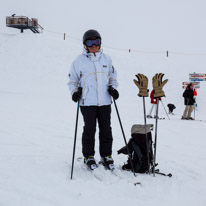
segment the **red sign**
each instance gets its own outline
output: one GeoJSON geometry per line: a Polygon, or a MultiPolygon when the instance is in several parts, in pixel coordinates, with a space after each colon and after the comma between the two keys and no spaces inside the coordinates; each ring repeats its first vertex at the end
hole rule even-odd
{"type": "Polygon", "coordinates": [[[194,82],[182,82],[182,86],[183,84],[182,88],[185,89],[187,86],[188,85],[192,83],[193,84],[193,88],[198,89],[196,88],[200,88],[200,82],[196,82],[198,81],[194,82]]]}

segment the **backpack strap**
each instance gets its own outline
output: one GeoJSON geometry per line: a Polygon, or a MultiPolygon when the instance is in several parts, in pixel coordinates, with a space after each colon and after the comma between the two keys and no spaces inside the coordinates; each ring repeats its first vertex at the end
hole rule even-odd
{"type": "MultiPolygon", "coordinates": [[[[143,156],[141,151],[138,145],[133,141],[132,140],[132,145],[134,149],[134,151],[136,154],[138,159],[138,163],[135,165],[134,164],[135,169],[134,167],[135,172],[139,172],[139,171],[142,166],[142,158],[143,156]]],[[[134,160],[134,155],[132,159],[134,160]]]]}

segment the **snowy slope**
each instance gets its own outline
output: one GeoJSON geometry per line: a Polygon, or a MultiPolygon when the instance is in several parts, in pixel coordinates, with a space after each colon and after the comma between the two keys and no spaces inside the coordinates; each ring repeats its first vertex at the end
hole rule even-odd
{"type": "MultiPolygon", "coordinates": [[[[159,206],[206,205],[206,175],[205,130],[206,122],[180,120],[184,108],[182,94],[182,82],[188,80],[189,73],[194,72],[206,73],[205,48],[206,43],[205,39],[206,31],[204,27],[205,11],[205,2],[201,0],[164,1],[160,0],[155,1],[150,0],[142,2],[134,0],[123,1],[117,0],[95,1],[71,0],[49,1],[2,0],[0,10],[0,128],[0,206],[35,206],[98,205],[102,206],[115,204],[120,205],[132,204],[144,206],[150,205],[159,206]],[[137,96],[138,90],[133,81],[136,73],[142,73],[149,77],[149,90],[153,89],[151,82],[154,73],[163,72],[169,80],[165,88],[166,97],[163,101],[165,108],[168,103],[176,104],[175,115],[168,120],[162,104],[160,104],[160,116],[167,118],[158,122],[157,161],[162,172],[174,174],[172,178],[160,176],[139,175],[135,177],[130,173],[120,170],[121,165],[126,161],[126,156],[117,154],[117,150],[124,146],[124,142],[114,106],[112,106],[112,124],[114,140],[113,153],[116,169],[115,175],[99,167],[95,175],[85,171],[80,162],[75,159],[73,180],[70,179],[76,111],[77,106],[71,99],[67,86],[69,68],[72,61],[82,50],[81,40],[83,32],[90,28],[97,28],[103,36],[103,50],[112,57],[113,63],[118,72],[120,98],[117,100],[117,104],[127,140],[130,138],[130,129],[133,124],[143,124],[143,111],[142,99],[137,96]],[[13,13],[39,18],[39,23],[46,29],[42,35],[35,35],[28,31],[21,35],[18,30],[5,27],[5,16],[13,13]],[[63,31],[78,39],[68,38],[63,42],[63,31]],[[131,53],[124,51],[107,48],[133,49],[131,53]],[[176,52],[183,52],[184,55],[171,53],[170,50],[176,52]],[[166,50],[169,50],[169,57],[166,57],[166,50]],[[140,181],[141,185],[133,186],[140,181]]],[[[197,91],[198,109],[195,114],[197,119],[206,120],[206,82],[201,82],[201,89],[197,91]]],[[[76,150],[76,158],[81,156],[81,137],[83,122],[80,114],[76,150]]],[[[99,159],[98,148],[98,136],[96,136],[96,159],[99,159]]],[[[146,110],[150,109],[149,98],[146,98],[146,110]]],[[[150,123],[155,123],[154,120],[146,120],[150,123]]]]}
{"type": "MultiPolygon", "coordinates": [[[[145,205],[204,205],[206,201],[204,193],[205,189],[205,172],[206,158],[204,149],[206,145],[204,134],[205,122],[183,121],[179,120],[184,109],[182,96],[181,81],[188,77],[188,70],[184,65],[183,60],[174,56],[168,59],[164,56],[143,56],[105,49],[113,58],[113,62],[118,71],[120,97],[117,103],[127,139],[129,139],[131,126],[135,123],[143,124],[142,99],[136,96],[138,91],[132,80],[137,72],[143,73],[149,77],[151,86],[151,78],[157,72],[164,72],[169,81],[165,88],[166,98],[162,99],[165,106],[170,102],[176,104],[175,116],[171,116],[169,121],[160,103],[160,115],[166,117],[166,120],[159,121],[158,128],[158,142],[157,159],[161,171],[174,174],[172,178],[159,176],[139,175],[135,177],[130,173],[119,170],[120,166],[126,161],[126,156],[118,156],[116,151],[124,145],[123,139],[114,107],[113,106],[112,120],[114,139],[113,155],[117,169],[116,176],[100,168],[96,175],[104,181],[101,181],[85,170],[79,162],[75,160],[74,179],[70,181],[70,176],[76,109],[76,104],[72,102],[67,86],[67,74],[72,60],[82,50],[81,45],[73,41],[65,41],[46,35],[19,34],[17,35],[1,35],[0,42],[1,46],[0,93],[1,98],[0,105],[1,112],[0,121],[0,169],[0,192],[1,196],[0,205],[47,205],[82,205],[88,203],[102,205],[108,204],[123,205],[127,203],[145,205]],[[134,183],[140,181],[143,185],[134,187],[134,183]],[[150,63],[145,60],[149,57],[150,63]]],[[[201,83],[201,88],[198,93],[198,110],[196,114],[196,119],[205,119],[205,95],[206,85],[201,83]]],[[[76,153],[76,157],[81,157],[81,143],[82,119],[80,114],[76,153]]],[[[187,66],[195,65],[196,59],[189,58],[187,62],[187,66]]],[[[149,97],[146,101],[148,111],[150,107],[149,97]]],[[[98,139],[96,149],[96,157],[98,160],[98,139]]],[[[154,119],[147,122],[154,123],[154,119]]]]}

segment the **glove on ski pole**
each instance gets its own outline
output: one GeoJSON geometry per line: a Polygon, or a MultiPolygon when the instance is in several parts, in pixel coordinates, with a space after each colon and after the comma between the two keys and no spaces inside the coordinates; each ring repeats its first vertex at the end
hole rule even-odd
{"type": "Polygon", "coordinates": [[[116,100],[119,98],[119,94],[117,90],[115,89],[110,85],[108,88],[108,91],[111,96],[116,100]]]}
{"type": "Polygon", "coordinates": [[[136,85],[139,89],[139,91],[138,96],[143,97],[148,97],[148,91],[149,93],[148,86],[148,79],[145,75],[138,73],[139,74],[135,75],[137,77],[138,81],[134,79],[135,80],[133,80],[136,85]]]}
{"type": "Polygon", "coordinates": [[[78,91],[74,92],[72,96],[72,100],[75,102],[77,102],[81,99],[82,93],[82,87],[78,87],[78,91]]]}
{"type": "Polygon", "coordinates": [[[163,79],[164,74],[160,73],[157,73],[152,79],[153,88],[154,92],[154,97],[161,97],[165,96],[165,94],[163,90],[164,85],[168,82],[168,79],[167,79],[162,82],[162,77],[163,79]]]}

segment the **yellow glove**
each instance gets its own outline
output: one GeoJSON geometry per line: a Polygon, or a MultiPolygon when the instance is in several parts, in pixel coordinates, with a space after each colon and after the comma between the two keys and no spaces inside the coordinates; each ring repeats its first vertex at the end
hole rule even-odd
{"type": "Polygon", "coordinates": [[[164,85],[168,82],[168,79],[167,79],[162,82],[162,77],[163,79],[164,74],[160,73],[157,73],[152,79],[153,88],[154,92],[154,97],[156,97],[156,98],[165,96],[165,94],[163,90],[164,85]]]}
{"type": "Polygon", "coordinates": [[[139,74],[135,75],[137,77],[138,81],[134,79],[135,80],[133,80],[136,85],[139,89],[139,91],[138,96],[143,97],[148,97],[148,91],[149,93],[148,86],[148,78],[142,74],[138,73],[139,74]]]}

